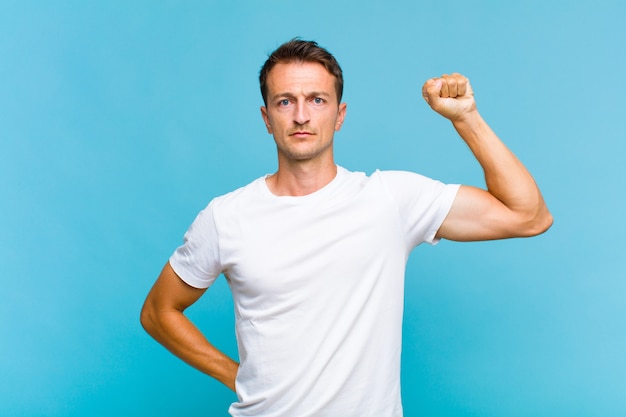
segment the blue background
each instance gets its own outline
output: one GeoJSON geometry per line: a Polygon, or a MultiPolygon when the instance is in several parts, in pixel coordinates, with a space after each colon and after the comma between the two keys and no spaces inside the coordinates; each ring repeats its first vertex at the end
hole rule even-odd
{"type": "MultiPolygon", "coordinates": [[[[350,170],[407,169],[446,181],[483,186],[481,170],[453,129],[422,101],[420,90],[425,79],[457,70],[471,79],[482,115],[534,174],[556,219],[551,231],[537,238],[481,243],[443,242],[436,247],[420,246],[408,264],[402,376],[406,416],[626,416],[626,268],[623,237],[626,230],[624,100],[626,2],[617,1],[314,1],[183,2],[123,1],[4,1],[0,1],[0,242],[2,266],[0,297],[0,416],[222,416],[235,397],[226,388],[177,360],[142,331],[137,317],[145,295],[193,218],[211,199],[276,169],[275,149],[259,114],[258,70],[271,49],[295,36],[316,40],[336,55],[345,71],[348,117],[336,140],[336,161],[350,170]]],[[[236,357],[231,298],[222,278],[188,313],[217,346],[236,357]]]]}

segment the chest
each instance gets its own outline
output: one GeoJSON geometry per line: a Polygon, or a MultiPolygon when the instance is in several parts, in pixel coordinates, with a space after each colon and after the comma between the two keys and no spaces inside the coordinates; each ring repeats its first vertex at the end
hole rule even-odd
{"type": "Polygon", "coordinates": [[[270,301],[278,301],[290,298],[294,300],[313,294],[324,294],[327,288],[346,288],[346,292],[360,285],[365,276],[376,275],[371,273],[389,262],[402,262],[406,257],[404,246],[404,233],[401,229],[397,211],[393,204],[382,196],[374,193],[362,193],[337,202],[252,208],[233,218],[231,225],[222,225],[220,232],[220,254],[235,297],[264,298],[270,301]]]}

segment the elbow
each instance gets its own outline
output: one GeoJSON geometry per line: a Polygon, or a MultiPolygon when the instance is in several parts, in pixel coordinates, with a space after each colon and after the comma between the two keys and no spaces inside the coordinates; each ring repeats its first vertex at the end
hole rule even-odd
{"type": "Polygon", "coordinates": [[[524,230],[522,234],[523,237],[530,237],[539,235],[545,233],[552,225],[554,220],[552,215],[545,206],[541,211],[534,216],[529,221],[525,222],[524,230]]]}
{"type": "Polygon", "coordinates": [[[544,233],[545,232],[553,225],[554,219],[552,215],[549,211],[546,210],[547,212],[544,219],[543,223],[543,227],[540,233],[544,233]]]}
{"type": "Polygon", "coordinates": [[[536,223],[533,229],[532,230],[532,234],[529,236],[536,236],[544,233],[552,226],[553,222],[553,217],[549,214],[536,223]]]}
{"type": "Polygon", "coordinates": [[[156,320],[154,312],[150,305],[149,301],[147,299],[141,310],[140,315],[140,323],[144,329],[148,334],[153,335],[157,326],[156,324],[156,320]]]}

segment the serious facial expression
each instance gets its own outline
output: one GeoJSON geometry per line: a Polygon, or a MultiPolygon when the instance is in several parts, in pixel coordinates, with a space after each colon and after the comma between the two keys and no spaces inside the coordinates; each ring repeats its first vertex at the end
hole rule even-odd
{"type": "Polygon", "coordinates": [[[267,79],[267,106],[260,109],[269,134],[273,134],[278,150],[279,161],[301,161],[319,158],[329,158],[332,162],[332,148],[334,132],[340,130],[346,111],[346,103],[339,104],[335,89],[335,78],[319,63],[278,63],[269,73],[267,79]]]}

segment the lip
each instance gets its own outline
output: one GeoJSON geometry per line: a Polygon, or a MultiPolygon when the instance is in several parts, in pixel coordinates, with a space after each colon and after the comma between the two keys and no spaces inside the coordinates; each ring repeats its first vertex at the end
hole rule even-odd
{"type": "Polygon", "coordinates": [[[307,131],[298,131],[290,133],[290,136],[298,138],[303,138],[308,137],[312,135],[312,133],[307,131]]]}

